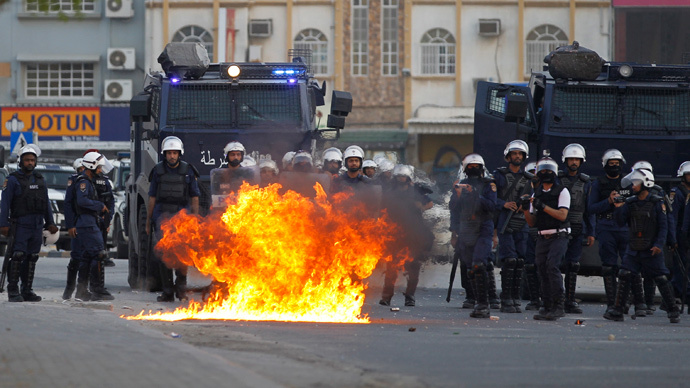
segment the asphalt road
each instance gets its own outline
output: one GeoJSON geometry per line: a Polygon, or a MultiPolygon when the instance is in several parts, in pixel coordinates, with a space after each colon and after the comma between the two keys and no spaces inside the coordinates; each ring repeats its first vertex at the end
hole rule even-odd
{"type": "MultiPolygon", "coordinates": [[[[116,260],[117,267],[107,269],[106,284],[117,299],[111,302],[81,303],[61,300],[67,261],[63,258],[42,258],[38,264],[34,290],[45,299],[38,303],[8,303],[4,293],[0,297],[0,387],[89,386],[116,387],[210,386],[255,387],[287,386],[294,387],[532,387],[689,386],[690,370],[690,316],[683,314],[681,324],[670,324],[664,313],[658,310],[653,316],[613,323],[603,319],[604,306],[595,298],[583,304],[584,312],[581,316],[570,315],[555,322],[534,321],[531,313],[509,314],[492,311],[497,320],[469,318],[469,310],[459,310],[460,296],[446,304],[444,288],[423,288],[419,290],[417,307],[402,307],[403,296],[398,293],[394,299],[399,311],[378,305],[380,289],[375,286],[368,291],[364,311],[371,319],[371,324],[332,324],[226,321],[143,322],[123,320],[120,315],[132,315],[144,310],[172,309],[181,303],[165,304],[155,302],[156,294],[129,290],[126,281],[126,261],[116,260]],[[584,325],[575,325],[576,319],[584,319],[584,325]]],[[[190,276],[191,284],[202,285],[209,281],[199,276],[190,276]]]]}

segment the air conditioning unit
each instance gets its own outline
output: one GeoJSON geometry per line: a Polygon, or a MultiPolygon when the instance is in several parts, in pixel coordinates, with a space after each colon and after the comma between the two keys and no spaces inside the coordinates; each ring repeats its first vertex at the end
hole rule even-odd
{"type": "Polygon", "coordinates": [[[112,79],[110,80],[105,80],[104,87],[104,101],[109,102],[127,102],[132,99],[133,89],[132,84],[132,80],[128,79],[112,79]]]}
{"type": "Polygon", "coordinates": [[[135,52],[136,52],[134,48],[107,48],[107,69],[112,70],[135,70],[135,52]]]}
{"type": "Polygon", "coordinates": [[[129,18],[134,15],[133,4],[133,0],[105,0],[105,16],[109,18],[129,18]]]}
{"type": "Polygon", "coordinates": [[[251,19],[249,22],[249,37],[260,37],[262,38],[269,37],[272,35],[272,19],[251,19]]]}
{"type": "Polygon", "coordinates": [[[479,27],[478,32],[480,36],[496,36],[500,35],[501,31],[501,24],[500,19],[479,19],[479,27]]]}

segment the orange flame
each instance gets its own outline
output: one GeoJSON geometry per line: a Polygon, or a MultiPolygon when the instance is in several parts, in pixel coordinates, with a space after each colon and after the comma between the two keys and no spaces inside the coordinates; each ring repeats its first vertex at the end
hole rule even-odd
{"type": "MultiPolygon", "coordinates": [[[[275,184],[260,189],[245,183],[229,203],[224,213],[214,212],[203,218],[182,211],[162,225],[163,237],[155,248],[169,266],[194,266],[203,274],[211,275],[218,289],[204,302],[191,301],[188,307],[171,312],[122,317],[127,319],[152,320],[212,319],[368,323],[369,317],[361,314],[366,286],[363,280],[372,274],[379,260],[393,261],[386,246],[395,239],[398,228],[391,224],[385,213],[369,216],[363,204],[349,201],[347,195],[337,194],[329,201],[321,186],[315,184],[316,198],[310,199],[292,191],[280,194],[281,185],[275,184]]],[[[410,258],[405,257],[395,263],[401,265],[410,258]]]]}

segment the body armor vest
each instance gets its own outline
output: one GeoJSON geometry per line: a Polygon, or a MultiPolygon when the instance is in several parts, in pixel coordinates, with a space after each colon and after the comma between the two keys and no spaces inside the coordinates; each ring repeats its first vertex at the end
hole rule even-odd
{"type": "Polygon", "coordinates": [[[570,223],[572,235],[581,235],[583,228],[583,219],[586,208],[587,196],[585,192],[585,186],[589,181],[589,176],[579,173],[573,181],[565,174],[561,174],[561,184],[569,190],[571,197],[571,201],[567,221],[570,223]]]}
{"type": "MultiPolygon", "coordinates": [[[[560,221],[543,211],[536,211],[536,226],[539,231],[554,229],[556,230],[569,228],[569,223],[567,219],[564,221],[560,221]]],[[[546,205],[554,209],[558,209],[558,205],[560,193],[566,188],[561,185],[556,185],[552,186],[551,190],[547,192],[544,192],[541,185],[535,190],[534,197],[539,199],[546,205]]]]}
{"type": "Polygon", "coordinates": [[[474,179],[472,178],[466,178],[461,181],[462,184],[470,184],[473,188],[473,194],[464,193],[460,198],[461,205],[460,218],[460,223],[458,235],[460,240],[469,245],[474,245],[479,237],[482,223],[492,217],[491,213],[486,211],[481,208],[481,196],[487,184],[491,183],[493,179],[485,178],[474,179]]]}
{"type": "MultiPolygon", "coordinates": [[[[176,171],[171,171],[164,166],[164,162],[158,163],[155,168],[159,179],[156,197],[156,202],[162,205],[174,205],[174,211],[180,210],[176,207],[185,207],[188,203],[188,187],[186,179],[189,169],[189,164],[181,160],[176,171]]],[[[169,206],[163,206],[164,209],[169,206]]]]}
{"type": "Polygon", "coordinates": [[[109,203],[113,201],[113,194],[111,190],[108,190],[108,187],[106,181],[107,178],[103,176],[96,176],[93,182],[99,200],[105,204],[109,203]]]}
{"type": "Polygon", "coordinates": [[[646,251],[652,248],[654,242],[657,236],[657,230],[658,228],[655,207],[657,202],[663,200],[657,196],[653,196],[648,200],[640,201],[640,200],[630,203],[629,227],[630,235],[629,240],[630,248],[636,251],[646,251]]]}
{"type": "MultiPolygon", "coordinates": [[[[502,167],[497,169],[506,179],[506,184],[497,194],[499,198],[507,202],[519,202],[520,196],[526,193],[531,181],[534,176],[527,172],[516,174],[511,173],[507,167],[502,167]],[[515,185],[514,189],[510,190],[513,185],[515,185]],[[515,183],[515,179],[519,179],[517,183],[515,183]]],[[[523,228],[526,223],[523,213],[521,211],[513,214],[509,220],[506,229],[506,233],[511,233],[519,231],[523,228]]]]}
{"type": "MultiPolygon", "coordinates": [[[[681,184],[677,186],[678,191],[682,194],[682,198],[674,198],[674,202],[677,201],[682,201],[684,204],[688,198],[688,194],[690,194],[690,191],[682,184],[681,184]]],[[[680,220],[679,224],[682,224],[682,219],[683,221],[684,217],[685,206],[676,206],[675,209],[679,209],[680,210],[677,215],[676,220],[680,220]]],[[[678,227],[681,227],[682,225],[678,225],[678,227]]]]}
{"type": "Polygon", "coordinates": [[[85,175],[79,175],[76,180],[73,184],[75,187],[75,194],[73,197],[73,206],[77,215],[79,216],[84,215],[92,215],[98,218],[98,212],[90,209],[84,208],[78,205],[76,191],[79,188],[75,185],[80,185],[84,183],[92,186],[93,190],[89,192],[88,198],[95,201],[99,200],[94,183],[85,175]]]}
{"type": "Polygon", "coordinates": [[[28,215],[43,215],[47,208],[49,200],[47,196],[46,185],[45,181],[41,174],[34,172],[30,175],[22,174],[14,171],[11,175],[17,179],[21,187],[21,195],[14,196],[11,205],[11,217],[16,218],[28,215]],[[35,181],[31,182],[33,176],[35,181]]]}
{"type": "MultiPolygon", "coordinates": [[[[615,179],[611,179],[606,176],[602,176],[598,178],[599,186],[598,201],[602,201],[610,196],[611,191],[617,191],[621,195],[625,197],[629,197],[632,193],[630,188],[623,189],[621,186],[621,176],[615,179]]],[[[614,213],[612,209],[610,209],[605,212],[596,215],[600,218],[611,218],[610,214],[614,213]]]]}

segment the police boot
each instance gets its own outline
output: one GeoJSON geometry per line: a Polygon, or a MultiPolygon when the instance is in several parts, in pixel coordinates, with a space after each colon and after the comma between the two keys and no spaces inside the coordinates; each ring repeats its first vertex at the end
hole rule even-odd
{"type": "Polygon", "coordinates": [[[536,264],[526,264],[525,267],[525,274],[527,282],[529,292],[530,296],[530,302],[526,305],[525,310],[533,310],[538,311],[541,306],[539,290],[539,278],[537,273],[536,264]]]}
{"type": "Polygon", "coordinates": [[[524,271],[524,259],[518,258],[516,262],[513,279],[513,285],[511,289],[513,304],[516,313],[521,313],[520,291],[522,283],[522,275],[524,271]]]}
{"type": "Polygon", "coordinates": [[[662,275],[661,276],[655,277],[654,280],[658,288],[664,302],[667,308],[667,316],[671,323],[680,323],[680,313],[678,305],[675,303],[675,299],[671,285],[666,276],[662,275]]]}
{"type": "Polygon", "coordinates": [[[35,271],[36,264],[39,258],[38,254],[32,254],[26,259],[22,262],[21,274],[20,274],[22,282],[21,289],[21,295],[24,301],[31,302],[38,302],[42,300],[42,298],[34,293],[32,289],[35,271]]]}
{"type": "Polygon", "coordinates": [[[580,268],[580,263],[576,262],[571,262],[566,264],[565,286],[566,290],[566,297],[564,307],[565,313],[576,314],[580,314],[583,312],[576,301],[575,297],[578,272],[580,268]]]}
{"type": "Polygon", "coordinates": [[[77,281],[77,286],[76,290],[75,299],[83,301],[87,301],[91,300],[91,294],[88,290],[88,286],[90,274],[90,260],[84,260],[80,260],[77,281]]]}
{"type": "Polygon", "coordinates": [[[180,300],[187,300],[187,279],[186,270],[176,270],[175,289],[175,293],[176,297],[180,300]]]}
{"type": "Polygon", "coordinates": [[[21,252],[15,252],[13,258],[9,261],[8,283],[7,287],[8,297],[8,302],[23,302],[24,300],[19,291],[19,287],[21,260],[23,257],[23,253],[21,252]],[[17,254],[21,253],[21,255],[17,254]]]}
{"type": "Polygon", "coordinates": [[[475,294],[478,302],[474,305],[474,310],[470,313],[470,317],[477,318],[490,318],[490,313],[488,295],[488,290],[487,286],[488,282],[488,278],[485,265],[483,264],[476,264],[478,265],[473,265],[471,277],[475,287],[475,294]]]}
{"type": "Polygon", "coordinates": [[[652,315],[656,309],[655,304],[654,298],[655,300],[656,285],[652,276],[647,276],[643,278],[643,284],[645,304],[647,305],[646,315],[652,315]]]}
{"type": "Polygon", "coordinates": [[[634,307],[635,310],[634,315],[637,317],[645,317],[647,310],[647,306],[644,301],[644,297],[642,276],[639,274],[632,276],[631,283],[631,288],[634,307]]]}
{"type": "Polygon", "coordinates": [[[631,277],[634,275],[629,271],[621,269],[619,273],[619,282],[618,282],[616,295],[613,306],[608,308],[607,309],[603,316],[606,319],[616,321],[624,321],[624,308],[629,296],[631,285],[631,277]]]}
{"type": "Polygon", "coordinates": [[[157,302],[174,302],[175,298],[175,293],[173,281],[173,270],[168,268],[165,264],[161,262],[160,267],[161,282],[163,290],[163,293],[157,297],[157,302]]]}
{"type": "Polygon", "coordinates": [[[107,290],[104,286],[105,275],[103,262],[104,262],[102,255],[100,255],[97,259],[92,261],[91,266],[90,278],[91,292],[91,301],[113,300],[114,298],[107,290]]]}
{"type": "Polygon", "coordinates": [[[514,278],[514,274],[516,263],[516,258],[511,258],[504,261],[501,271],[501,280],[502,286],[500,296],[501,302],[500,311],[506,313],[515,313],[517,312],[513,304],[512,294],[514,278]]]}
{"type": "Polygon", "coordinates": [[[79,268],[79,261],[74,259],[70,259],[68,266],[66,286],[62,296],[62,300],[70,300],[75,289],[77,280],[77,276],[79,268]]]}
{"type": "Polygon", "coordinates": [[[613,307],[615,303],[617,290],[616,279],[616,274],[617,268],[613,266],[602,266],[602,277],[604,282],[605,292],[607,300],[607,309],[613,307]]]}
{"type": "Polygon", "coordinates": [[[564,304],[565,302],[565,295],[559,293],[559,294],[552,297],[553,299],[552,306],[549,310],[544,316],[545,320],[554,321],[561,317],[565,316],[564,304]]]}
{"type": "Polygon", "coordinates": [[[533,317],[534,320],[548,320],[548,315],[552,308],[552,304],[550,296],[544,294],[542,300],[542,304],[538,311],[533,317]]]}
{"type": "Polygon", "coordinates": [[[474,287],[471,282],[469,278],[470,275],[466,265],[463,262],[460,267],[461,283],[462,286],[465,290],[465,299],[462,304],[462,309],[468,309],[473,308],[476,302],[474,287]]]}
{"type": "Polygon", "coordinates": [[[487,282],[487,287],[488,297],[490,308],[495,309],[499,309],[501,303],[497,294],[496,280],[494,271],[495,267],[493,263],[489,261],[486,266],[487,282]]]}

